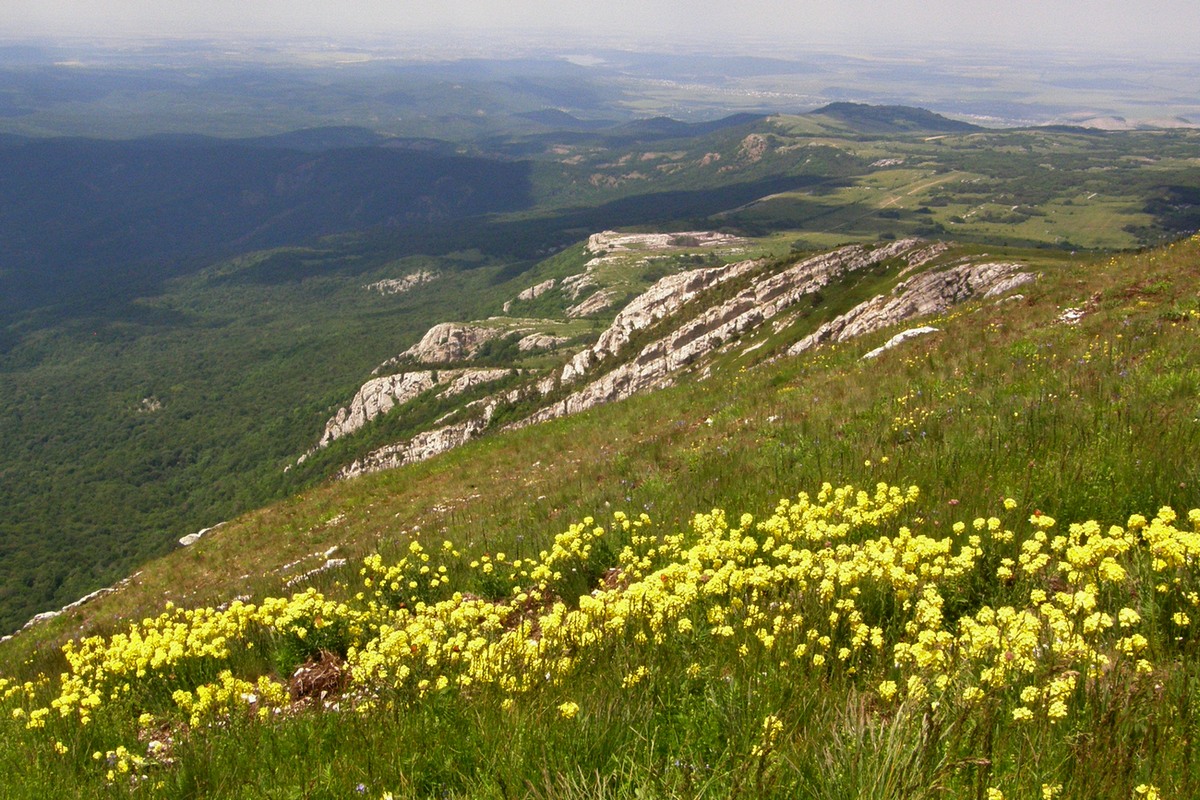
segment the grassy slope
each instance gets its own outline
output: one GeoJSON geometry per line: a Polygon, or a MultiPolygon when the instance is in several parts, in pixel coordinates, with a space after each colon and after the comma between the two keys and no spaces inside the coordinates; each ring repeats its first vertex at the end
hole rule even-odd
{"type": "MultiPolygon", "coordinates": [[[[352,564],[314,580],[336,596],[355,590],[357,557],[377,550],[394,561],[414,538],[436,545],[444,536],[474,554],[501,550],[525,558],[580,518],[620,509],[651,514],[660,532],[684,530],[693,513],[713,507],[765,516],[778,499],[831,482],[919,484],[924,493],[910,516],[930,535],[948,534],[951,522],[997,513],[1003,496],[1016,498],[1015,520],[1037,509],[1066,522],[1095,517],[1107,525],[1169,503],[1181,511],[1197,505],[1197,409],[1200,240],[1141,255],[1046,264],[1044,278],[1020,300],[968,307],[935,324],[945,330],[866,364],[857,358],[888,335],[744,370],[734,362],[710,379],[532,429],[490,438],[423,465],[312,490],[292,501],[245,516],[195,546],[148,565],[129,588],[8,642],[2,652],[5,675],[21,677],[62,668],[53,647],[80,631],[106,631],[157,612],[168,597],[188,606],[283,591],[279,566],[309,555],[291,574],[321,563],[316,555],[336,543],[352,564]],[[1065,306],[1089,310],[1077,326],[1054,323],[1065,306]]],[[[1088,700],[1065,727],[1019,727],[999,718],[973,730],[988,737],[995,769],[979,762],[979,742],[929,735],[930,722],[887,711],[872,690],[879,677],[792,673],[718,649],[697,681],[682,678],[689,653],[668,647],[656,656],[649,679],[630,690],[618,689],[630,651],[621,649],[575,675],[569,695],[583,707],[573,722],[559,718],[560,689],[535,690],[506,712],[491,693],[439,695],[396,713],[312,714],[264,725],[230,719],[232,729],[193,730],[175,749],[176,766],[152,769],[156,796],[345,797],[361,782],[374,797],[386,789],[403,796],[848,796],[906,796],[945,782],[952,796],[979,796],[994,782],[1020,798],[1039,792],[1040,782],[1065,783],[1065,797],[1127,797],[1144,781],[1186,797],[1194,790],[1195,652],[1185,648],[1174,668],[1167,650],[1155,692],[1088,700]],[[786,727],[768,756],[754,750],[766,714],[778,715],[786,727]],[[885,791],[887,777],[915,782],[885,791]]],[[[33,733],[4,714],[0,774],[25,776],[11,796],[125,796],[124,778],[108,788],[89,751],[131,739],[129,723],[106,722],[81,735],[63,722],[33,733]],[[52,738],[71,737],[67,756],[53,753],[52,738]]],[[[987,584],[984,598],[1005,596],[1003,586],[987,584]]]]}
{"type": "MultiPolygon", "coordinates": [[[[38,611],[61,606],[166,549],[180,536],[285,494],[354,456],[352,450],[412,431],[379,428],[282,477],[280,468],[307,448],[327,415],[346,399],[371,367],[403,348],[433,323],[496,312],[497,297],[530,285],[515,278],[507,289],[494,282],[513,278],[548,251],[605,227],[624,225],[718,226],[767,237],[765,247],[826,248],[839,243],[918,234],[996,245],[1126,247],[1195,228],[1195,203],[1172,190],[1196,185],[1195,132],[1095,135],[1054,131],[974,133],[941,137],[865,135],[816,117],[779,117],[690,139],[642,141],[598,139],[544,154],[533,169],[537,207],[525,212],[387,234],[352,235],[321,243],[319,250],[288,249],[243,257],[233,275],[221,264],[110,314],[64,321],[49,311],[0,326],[0,437],[9,445],[0,455],[0,630],[10,630],[38,611]],[[436,284],[399,299],[363,295],[361,283],[426,267],[462,273],[453,293],[436,284]],[[397,254],[451,249],[478,247],[486,256],[464,252],[392,262],[397,254]],[[165,403],[159,414],[136,411],[146,396],[165,403]],[[888,157],[906,159],[897,167],[870,166],[888,157]]],[[[525,316],[541,315],[558,296],[517,309],[525,316]]]]}
{"type": "Polygon", "coordinates": [[[148,558],[169,551],[181,536],[294,492],[306,477],[281,471],[315,441],[331,410],[346,402],[373,367],[404,349],[438,321],[483,316],[492,305],[496,268],[466,270],[449,260],[413,259],[370,265],[348,275],[337,275],[338,259],[324,265],[333,273],[294,279],[259,277],[254,270],[270,260],[261,255],[228,262],[173,284],[169,293],[138,301],[122,318],[85,320],[33,332],[6,358],[0,404],[9,411],[0,422],[6,448],[0,459],[5,558],[0,568],[0,627],[11,630],[33,614],[114,581],[148,558]],[[382,296],[363,287],[374,280],[403,276],[422,269],[440,271],[440,280],[403,295],[382,296]],[[148,397],[162,406],[149,412],[140,405],[148,397]]]}

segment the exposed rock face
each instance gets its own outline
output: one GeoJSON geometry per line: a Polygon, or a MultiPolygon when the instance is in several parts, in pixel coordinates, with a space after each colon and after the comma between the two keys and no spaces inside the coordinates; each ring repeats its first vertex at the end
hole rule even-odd
{"type": "Polygon", "coordinates": [[[633,333],[647,327],[672,314],[703,291],[746,273],[761,264],[755,260],[719,267],[703,268],[664,277],[635,299],[621,311],[592,348],[580,352],[564,367],[561,378],[564,383],[574,380],[600,361],[617,353],[629,340],[633,333]]]}
{"type": "MultiPolygon", "coordinates": [[[[109,587],[102,588],[92,592],[64,606],[60,609],[48,611],[37,614],[31,618],[19,629],[19,633],[31,628],[42,622],[53,619],[63,614],[81,607],[100,597],[119,591],[141,575],[141,570],[109,587]]],[[[0,643],[6,642],[14,638],[13,634],[0,637],[0,643]]]]}
{"type": "Polygon", "coordinates": [[[421,271],[396,279],[386,279],[364,286],[367,291],[376,291],[385,296],[405,293],[419,285],[430,282],[439,277],[438,273],[427,271],[421,271]]]}
{"type": "Polygon", "coordinates": [[[435,387],[445,385],[443,396],[458,395],[484,383],[492,382],[510,376],[514,371],[506,369],[418,371],[376,378],[364,383],[348,406],[342,408],[328,421],[317,447],[323,447],[340,438],[355,432],[377,417],[435,387]]]}
{"type": "Polygon", "coordinates": [[[500,328],[457,323],[440,323],[429,330],[420,341],[398,356],[385,363],[381,368],[389,366],[404,360],[432,364],[457,362],[469,359],[487,342],[505,335],[508,332],[500,328]]]}
{"type": "Polygon", "coordinates": [[[928,245],[917,252],[912,253],[906,256],[908,266],[899,273],[901,277],[926,265],[950,250],[950,244],[945,242],[935,242],[928,245]]]}
{"type": "Polygon", "coordinates": [[[700,247],[713,247],[738,244],[744,241],[738,237],[723,233],[708,231],[695,231],[664,233],[619,233],[612,230],[590,235],[586,248],[593,253],[610,252],[628,252],[634,250],[659,250],[671,248],[700,247]]]}
{"type": "Polygon", "coordinates": [[[984,299],[998,297],[1035,280],[1035,276],[1024,272],[1018,272],[1008,277],[1000,280],[993,285],[984,294],[984,299]]]}
{"type": "Polygon", "coordinates": [[[186,547],[194,544],[209,533],[225,524],[224,521],[210,527],[202,529],[198,532],[186,535],[178,540],[180,545],[186,547]]]}
{"type": "MultiPolygon", "coordinates": [[[[465,421],[446,425],[418,434],[408,441],[379,448],[339,471],[337,478],[348,478],[422,461],[464,444],[484,432],[489,426],[497,409],[503,404],[516,402],[522,398],[526,390],[518,388],[503,393],[486,397],[467,404],[462,408],[478,415],[465,421]]],[[[439,425],[457,412],[452,412],[433,424],[439,425]]]]}
{"type": "MultiPolygon", "coordinates": [[[[946,245],[909,239],[874,248],[851,246],[804,260],[771,275],[755,276],[764,263],[753,261],[693,270],[665,277],[623,309],[592,347],[576,354],[558,375],[544,375],[508,392],[478,400],[436,422],[437,428],[417,435],[410,440],[375,451],[342,470],[338,477],[349,477],[423,460],[470,441],[489,428],[500,405],[549,394],[569,385],[575,391],[511,427],[519,427],[581,411],[643,391],[669,385],[687,367],[704,364],[708,357],[748,334],[769,328],[779,331],[798,320],[813,293],[846,276],[901,257],[907,265],[902,276],[931,263],[946,251],[946,245]],[[705,292],[740,277],[747,287],[722,302],[687,313],[685,305],[705,292]],[[664,327],[664,332],[628,360],[629,346],[635,335],[682,311],[679,323],[664,327]],[[624,362],[612,367],[619,353],[624,362]],[[475,415],[462,422],[462,412],[475,415]]],[[[921,273],[826,325],[788,351],[796,353],[827,340],[842,341],[916,316],[938,313],[963,300],[1002,293],[1034,279],[1016,264],[990,263],[976,265],[964,264],[940,271],[921,273]]],[[[589,244],[604,248],[640,245],[622,242],[620,234],[597,234],[589,244]]],[[[925,328],[905,331],[869,357],[914,336],[934,330],[925,328]]],[[[522,339],[522,349],[541,346],[555,338],[544,333],[522,339]]],[[[742,352],[764,345],[763,339],[742,352]]],[[[567,292],[570,279],[560,284],[567,292]]]]}
{"type": "Polygon", "coordinates": [[[566,337],[563,337],[540,333],[535,333],[522,338],[518,343],[518,350],[521,352],[531,352],[531,351],[552,349],[570,340],[566,337]]]}
{"type": "MultiPolygon", "coordinates": [[[[709,231],[693,231],[666,233],[618,233],[611,230],[591,235],[586,246],[587,251],[596,256],[585,264],[585,271],[562,280],[561,285],[563,293],[575,301],[598,286],[593,275],[598,268],[608,263],[620,260],[629,253],[640,252],[650,253],[685,248],[732,246],[744,244],[746,240],[727,234],[709,231]]],[[[568,313],[572,316],[585,316],[610,305],[611,301],[603,306],[597,304],[589,310],[576,311],[580,306],[568,313]]],[[[591,302],[598,304],[602,299],[593,294],[591,302]]]]}
{"type": "Polygon", "coordinates": [[[591,270],[604,258],[594,258],[586,264],[587,269],[583,272],[564,279],[562,283],[562,291],[572,299],[576,300],[587,291],[597,286],[591,270]]]}
{"type": "Polygon", "coordinates": [[[157,397],[151,396],[142,399],[135,409],[136,412],[142,414],[151,414],[162,410],[163,404],[157,397]]]}
{"type": "MultiPolygon", "coordinates": [[[[724,343],[758,327],[790,308],[802,299],[848,273],[868,268],[903,254],[923,255],[923,244],[916,240],[903,240],[872,250],[856,245],[806,260],[753,284],[735,297],[711,308],[688,321],[667,336],[644,347],[633,361],[623,364],[554,405],[546,407],[521,424],[529,424],[580,412],[602,403],[623,399],[638,392],[667,385],[679,370],[714,351],[724,343]]],[[[592,349],[579,353],[564,370],[561,379],[564,384],[585,374],[628,342],[633,331],[649,325],[680,307],[688,299],[723,280],[711,270],[697,270],[663,279],[624,310],[592,349]]],[[[741,274],[756,265],[754,261],[725,268],[733,274],[741,274]]]]}
{"type": "Polygon", "coordinates": [[[610,290],[605,289],[596,292],[580,303],[568,309],[566,313],[568,317],[575,318],[585,317],[603,310],[611,306],[616,300],[616,293],[610,290]]]}
{"type": "MultiPolygon", "coordinates": [[[[555,287],[557,280],[552,278],[528,288],[518,294],[516,301],[531,301],[541,296],[555,287]]],[[[509,312],[514,302],[510,300],[503,305],[505,313],[509,312]]]]}
{"type": "Polygon", "coordinates": [[[791,347],[786,353],[795,355],[827,341],[842,342],[911,319],[943,312],[955,305],[976,296],[993,297],[1035,280],[1034,275],[1022,271],[1022,265],[1011,263],[987,263],[975,265],[963,265],[943,271],[925,272],[906,282],[897,285],[890,295],[879,295],[823,326],[791,347]]]}
{"type": "Polygon", "coordinates": [[[556,285],[556,280],[552,278],[551,279],[535,285],[519,293],[517,299],[521,301],[530,301],[536,299],[550,290],[556,285]]]}
{"type": "Polygon", "coordinates": [[[481,432],[488,424],[483,420],[471,420],[466,422],[447,426],[419,434],[407,442],[391,445],[374,451],[339,471],[337,478],[342,479],[393,468],[427,459],[465,443],[481,432]]]}
{"type": "Polygon", "coordinates": [[[767,137],[761,134],[753,133],[746,136],[741,143],[739,147],[739,156],[744,160],[748,162],[753,163],[760,161],[769,148],[769,141],[767,137]]]}

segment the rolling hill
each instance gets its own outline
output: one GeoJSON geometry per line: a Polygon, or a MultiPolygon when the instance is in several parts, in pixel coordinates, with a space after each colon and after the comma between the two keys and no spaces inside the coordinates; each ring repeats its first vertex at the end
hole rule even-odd
{"type": "MultiPolygon", "coordinates": [[[[376,366],[409,348],[437,323],[469,324],[493,316],[551,320],[539,333],[590,346],[628,302],[667,274],[755,257],[779,259],[848,244],[884,244],[916,237],[1031,249],[1035,261],[1075,249],[1126,248],[1179,236],[1200,226],[1190,187],[1197,178],[1193,131],[1100,134],[1049,130],[867,133],[825,115],[728,118],[710,125],[658,125],[644,134],[607,130],[520,135],[465,144],[388,138],[345,127],[239,140],[168,136],[132,141],[12,139],[1,151],[9,200],[0,211],[12,257],[0,269],[6,311],[0,318],[0,423],[6,445],[0,454],[5,559],[0,567],[0,628],[8,629],[116,580],[144,559],[167,551],[178,538],[316,483],[380,448],[423,432],[414,420],[384,422],[283,473],[316,442],[329,418],[351,401],[376,366]],[[506,313],[501,307],[529,288],[584,268],[583,242],[597,232],[615,229],[722,232],[751,242],[743,255],[698,249],[644,255],[647,264],[611,269],[593,311],[571,319],[562,287],[506,313]],[[440,277],[401,296],[363,288],[423,273],[440,277]]],[[[547,370],[555,353],[521,353],[511,332],[490,344],[485,367],[547,370]]],[[[849,108],[869,126],[872,115],[944,126],[918,110],[849,108]]],[[[537,410],[520,401],[496,407],[505,425],[537,410]]],[[[428,422],[454,409],[427,403],[428,422]]]]}
{"type": "MultiPolygon", "coordinates": [[[[970,286],[993,258],[972,250],[897,243],[873,266],[843,272],[780,324],[718,348],[674,387],[472,442],[434,459],[323,486],[233,521],[150,565],[112,591],[3,642],[5,769],[29,796],[151,790],[159,796],[248,797],[271,791],[391,796],[694,796],[699,793],[805,797],[961,795],[1124,797],[1191,793],[1194,753],[1183,738],[1164,735],[1195,726],[1194,547],[1196,343],[1200,239],[1136,254],[1019,259],[1035,280],[840,341],[834,336],[927,279],[970,286]],[[919,323],[932,331],[902,342],[896,335],[919,323]]],[[[716,282],[634,338],[645,346],[736,300],[746,288],[716,282]]],[[[766,270],[775,277],[806,263],[795,255],[766,270]]]]}

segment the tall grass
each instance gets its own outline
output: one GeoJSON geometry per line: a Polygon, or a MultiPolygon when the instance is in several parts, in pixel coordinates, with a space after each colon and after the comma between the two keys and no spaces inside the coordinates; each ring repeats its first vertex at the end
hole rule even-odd
{"type": "MultiPolygon", "coordinates": [[[[490,438],[428,464],[319,489],[225,527],[192,549],[149,566],[135,585],[5,645],[2,672],[18,682],[56,675],[65,665],[55,646],[81,629],[105,634],[160,611],[165,591],[180,605],[219,604],[233,594],[278,595],[288,574],[271,574],[281,564],[338,544],[351,563],[312,579],[329,596],[350,599],[359,588],[358,559],[372,551],[395,563],[415,539],[430,548],[449,538],[469,559],[504,551],[512,558],[532,558],[571,523],[588,516],[647,513],[661,535],[688,531],[692,515],[714,507],[763,516],[777,501],[830,480],[922,486],[908,522],[931,537],[953,536],[953,522],[994,515],[1011,496],[1015,521],[1041,513],[1066,523],[1096,518],[1105,526],[1170,505],[1181,513],[1200,504],[1194,454],[1200,451],[1200,409],[1197,405],[1200,243],[1193,240],[1143,254],[1049,269],[1024,300],[970,306],[934,323],[943,331],[866,363],[858,357],[890,334],[767,365],[731,357],[708,379],[530,430],[490,438]],[[1056,321],[1067,306],[1087,312],[1075,325],[1056,321]]],[[[1182,606],[1156,600],[1158,576],[1141,560],[1104,603],[1137,599],[1155,665],[1148,675],[1080,672],[1066,723],[1014,722],[1011,694],[970,707],[950,699],[888,703],[877,687],[897,674],[886,659],[855,671],[782,668],[777,658],[715,638],[673,638],[658,647],[620,640],[594,653],[562,683],[525,693],[508,707],[493,688],[433,693],[418,701],[382,690],[371,710],[353,711],[351,698],[330,698],[337,706],[276,715],[264,722],[236,712],[197,726],[163,721],[172,763],[149,763],[144,782],[119,772],[110,782],[106,754],[122,745],[147,755],[150,737],[135,721],[145,697],[83,726],[51,716],[45,728],[29,730],[10,699],[0,720],[0,783],[10,797],[383,797],[879,797],[1028,797],[1131,798],[1156,786],[1165,798],[1197,796],[1195,741],[1200,679],[1194,636],[1171,621],[1182,606]],[[569,700],[580,708],[570,719],[559,708],[569,700]],[[646,678],[623,687],[638,665],[646,678]]],[[[997,579],[998,549],[977,576],[946,593],[947,615],[957,619],[986,605],[1021,604],[1032,586],[997,579]]],[[[899,601],[864,591],[863,603],[882,619],[903,613],[899,601]]],[[[264,651],[239,664],[242,672],[274,675],[281,662],[264,651]]],[[[451,588],[486,592],[477,575],[463,569],[451,588]]],[[[561,594],[568,601],[596,584],[591,573],[561,594]]],[[[214,668],[197,665],[181,682],[210,680],[214,668]]],[[[1047,675],[1073,669],[1072,664],[1050,664],[1047,675]]]]}

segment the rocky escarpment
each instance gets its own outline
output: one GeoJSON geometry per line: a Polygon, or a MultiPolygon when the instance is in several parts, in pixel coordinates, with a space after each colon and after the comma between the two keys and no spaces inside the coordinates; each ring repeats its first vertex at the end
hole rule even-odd
{"type": "Polygon", "coordinates": [[[596,314],[610,307],[617,301],[618,293],[611,289],[602,289],[590,295],[585,299],[567,310],[566,315],[570,318],[581,318],[596,314]]]}
{"type": "Polygon", "coordinates": [[[336,440],[359,430],[372,420],[436,387],[445,387],[439,396],[448,397],[461,394],[483,384],[497,381],[513,374],[513,369],[459,369],[434,371],[430,370],[409,372],[372,379],[361,386],[349,405],[341,408],[328,421],[317,447],[324,447],[336,440]]]}
{"type": "Polygon", "coordinates": [[[884,344],[868,352],[862,356],[862,360],[871,360],[893,349],[914,338],[940,332],[938,328],[927,326],[921,326],[900,332],[892,337],[884,344]]]}
{"type": "Polygon", "coordinates": [[[761,265],[759,261],[745,261],[734,264],[717,267],[697,269],[664,277],[627,305],[601,335],[594,346],[577,354],[563,369],[561,379],[563,383],[571,382],[602,361],[617,354],[635,332],[648,327],[672,314],[705,291],[742,275],[761,265]]]}
{"type": "MultiPolygon", "coordinates": [[[[762,326],[813,293],[852,272],[863,270],[900,256],[924,257],[929,246],[917,240],[904,240],[871,250],[857,245],[805,260],[772,276],[756,281],[738,295],[695,316],[667,335],[645,346],[634,359],[621,365],[562,400],[537,412],[522,424],[530,424],[580,412],[600,404],[622,399],[642,391],[668,385],[681,369],[704,358],[727,342],[762,326]]],[[[580,353],[565,367],[562,376],[563,384],[578,380],[617,352],[633,331],[648,325],[655,312],[663,316],[686,302],[667,291],[663,297],[653,289],[620,315],[592,349],[580,353]]],[[[706,270],[698,270],[671,277],[702,285],[706,270]]],[[[746,271],[746,265],[735,265],[734,274],[746,271]]]]}
{"type": "Polygon", "coordinates": [[[540,333],[536,333],[526,336],[518,341],[518,350],[523,353],[532,351],[553,349],[562,345],[571,340],[566,337],[540,333]]]}
{"type": "Polygon", "coordinates": [[[515,302],[526,302],[531,301],[540,297],[555,287],[557,283],[557,279],[551,278],[528,288],[519,293],[515,299],[505,302],[503,309],[506,314],[510,311],[515,302]]]}
{"type": "Polygon", "coordinates": [[[692,231],[665,233],[623,233],[606,231],[590,236],[585,250],[593,256],[584,266],[584,271],[563,279],[560,286],[564,296],[577,303],[568,312],[568,316],[577,318],[597,313],[611,306],[618,298],[620,292],[598,287],[597,274],[609,265],[627,263],[631,254],[644,253],[647,257],[688,249],[736,248],[747,243],[744,239],[728,234],[710,231],[692,231]]]}
{"type": "Polygon", "coordinates": [[[439,323],[429,329],[420,341],[399,355],[381,365],[376,372],[406,361],[421,364],[436,364],[460,362],[469,359],[485,344],[494,339],[500,338],[510,332],[500,327],[475,325],[455,322],[439,323]]]}
{"type": "Polygon", "coordinates": [[[589,236],[587,248],[592,253],[604,253],[627,252],[638,250],[663,250],[671,248],[686,248],[729,246],[745,242],[741,238],[725,233],[710,231],[694,231],[659,233],[623,233],[612,231],[605,231],[589,236]]]}
{"type": "MultiPolygon", "coordinates": [[[[699,269],[665,277],[628,305],[602,334],[595,345],[579,354],[564,368],[562,381],[570,381],[596,363],[617,353],[635,332],[651,325],[668,316],[704,291],[746,273],[761,264],[754,260],[732,265],[699,269]]],[[[520,389],[473,404],[481,411],[480,416],[423,433],[410,440],[381,448],[353,462],[338,473],[340,479],[420,461],[462,444],[486,430],[497,407],[502,403],[517,401],[524,394],[520,389]]],[[[526,391],[544,396],[556,388],[557,382],[552,375],[528,387],[526,391]]]]}
{"type": "Polygon", "coordinates": [[[431,282],[440,277],[439,273],[422,270],[397,279],[386,279],[369,284],[364,287],[367,291],[375,291],[385,296],[405,293],[420,285],[431,282]]]}
{"type": "Polygon", "coordinates": [[[375,450],[340,470],[336,477],[344,479],[418,462],[447,451],[466,443],[483,431],[487,426],[487,421],[479,419],[447,426],[419,434],[410,440],[375,450]]]}
{"type": "Polygon", "coordinates": [[[409,440],[380,448],[356,460],[339,471],[337,478],[344,479],[418,462],[432,457],[464,444],[482,433],[490,426],[495,412],[501,404],[515,402],[523,396],[522,390],[516,389],[509,392],[475,401],[464,408],[468,411],[474,411],[478,414],[460,422],[444,425],[418,434],[409,440]]]}
{"type": "MultiPolygon", "coordinates": [[[[1035,278],[1015,263],[955,263],[947,268],[938,267],[950,246],[910,239],[875,247],[851,245],[773,271],[765,262],[751,260],[715,267],[698,268],[662,278],[621,310],[592,346],[573,355],[556,374],[543,374],[507,392],[475,401],[436,423],[439,427],[367,455],[341,471],[342,478],[423,460],[469,441],[492,427],[498,409],[518,403],[543,407],[509,427],[519,427],[575,413],[673,383],[683,372],[707,367],[715,354],[729,350],[736,341],[744,354],[758,348],[805,317],[816,293],[855,274],[885,267],[903,279],[892,291],[876,296],[821,327],[786,351],[795,354],[827,341],[843,341],[912,319],[940,313],[966,300],[1003,294],[1035,278]],[[654,339],[632,351],[636,337],[655,329],[654,339]],[[721,293],[705,306],[703,298],[724,285],[721,293]]],[[[912,336],[935,332],[931,327],[905,331],[871,354],[872,358],[912,336]]],[[[536,349],[550,342],[549,338],[527,337],[529,347],[536,349]]],[[[609,247],[618,242],[604,238],[609,247]]]]}
{"type": "Polygon", "coordinates": [[[788,349],[787,355],[796,355],[824,342],[843,342],[910,319],[941,313],[973,297],[995,297],[1033,281],[1036,276],[1023,270],[1022,265],[1013,263],[985,263],[981,264],[964,264],[942,271],[924,272],[896,286],[890,294],[876,296],[826,324],[788,349]]]}

